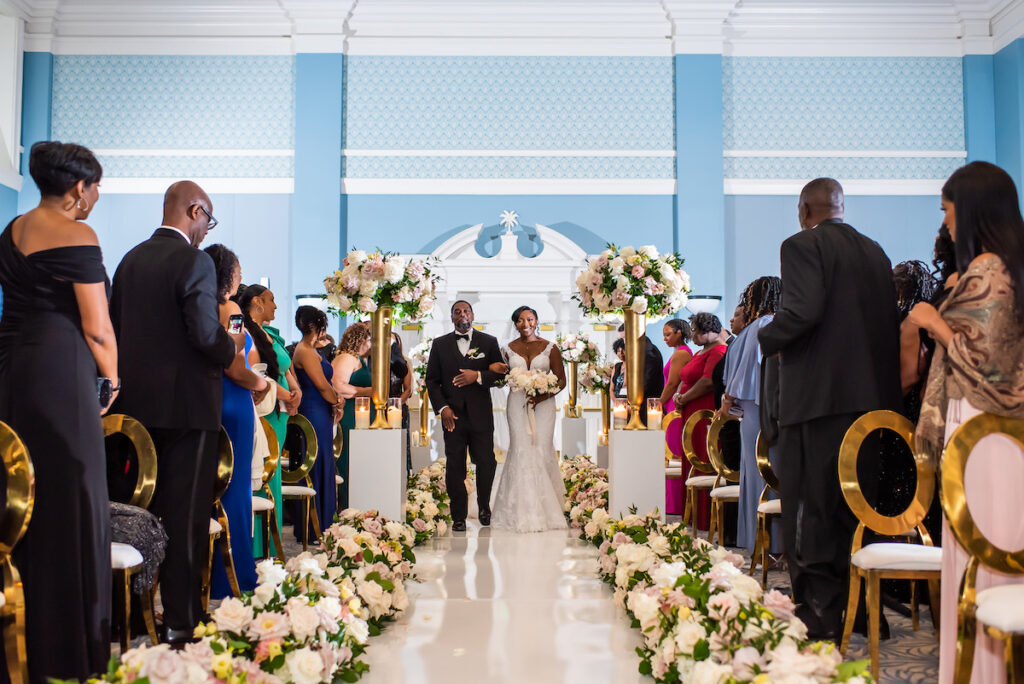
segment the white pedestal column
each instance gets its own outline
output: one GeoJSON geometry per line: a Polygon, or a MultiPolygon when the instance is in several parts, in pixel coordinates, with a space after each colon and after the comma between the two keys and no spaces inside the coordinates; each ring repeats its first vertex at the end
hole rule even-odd
{"type": "Polygon", "coordinates": [[[405,470],[405,445],[404,430],[394,429],[352,429],[350,433],[349,464],[349,506],[361,510],[378,510],[382,515],[399,522],[405,522],[406,475],[405,470]]]}
{"type": "Polygon", "coordinates": [[[659,430],[630,430],[612,429],[610,433],[609,456],[609,512],[613,518],[626,515],[630,506],[636,506],[638,514],[644,514],[657,508],[663,521],[665,516],[664,432],[659,430]]]}
{"type": "Polygon", "coordinates": [[[430,466],[432,462],[431,455],[431,450],[430,446],[419,446],[413,445],[411,448],[412,472],[414,475],[424,468],[430,466]]]}
{"type": "Polygon", "coordinates": [[[583,418],[570,418],[562,416],[561,421],[561,457],[565,459],[587,454],[587,421],[583,418]]]}
{"type": "Polygon", "coordinates": [[[607,445],[602,445],[598,444],[597,447],[596,463],[599,468],[607,469],[609,466],[609,451],[610,447],[607,445]]]}

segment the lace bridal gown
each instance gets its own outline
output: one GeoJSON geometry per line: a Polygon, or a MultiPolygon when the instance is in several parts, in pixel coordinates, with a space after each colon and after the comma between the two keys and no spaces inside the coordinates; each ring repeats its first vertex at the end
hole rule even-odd
{"type": "MultiPolygon", "coordinates": [[[[554,400],[543,401],[533,409],[534,421],[530,421],[526,394],[520,391],[509,392],[506,412],[509,430],[509,449],[503,468],[493,512],[493,526],[522,533],[567,528],[563,510],[564,489],[553,441],[556,413],[554,400]]],[[[550,355],[553,344],[549,344],[528,366],[526,359],[508,347],[504,348],[509,367],[550,371],[550,355]]]]}

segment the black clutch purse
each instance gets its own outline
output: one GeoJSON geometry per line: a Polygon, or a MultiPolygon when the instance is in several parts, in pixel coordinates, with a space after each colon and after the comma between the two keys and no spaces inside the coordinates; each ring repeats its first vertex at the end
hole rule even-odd
{"type": "Polygon", "coordinates": [[[110,402],[114,392],[120,389],[120,386],[114,387],[111,379],[106,377],[99,377],[97,380],[97,391],[99,404],[101,408],[107,407],[110,402]]]}

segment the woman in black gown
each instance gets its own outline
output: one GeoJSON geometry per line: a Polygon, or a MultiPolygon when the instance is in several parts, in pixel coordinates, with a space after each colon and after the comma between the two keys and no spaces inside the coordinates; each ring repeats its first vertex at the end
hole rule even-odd
{"type": "Polygon", "coordinates": [[[101,409],[97,396],[98,377],[109,378],[117,388],[117,349],[107,307],[106,278],[97,236],[83,221],[96,204],[102,168],[90,150],[74,144],[41,141],[31,147],[30,172],[42,195],[39,206],[12,221],[0,235],[0,285],[3,291],[3,311],[0,320],[0,419],[10,425],[25,443],[35,469],[35,504],[29,528],[12,553],[25,587],[28,673],[32,682],[45,682],[49,678],[80,679],[105,670],[109,655],[111,597],[110,528],[101,409]]]}

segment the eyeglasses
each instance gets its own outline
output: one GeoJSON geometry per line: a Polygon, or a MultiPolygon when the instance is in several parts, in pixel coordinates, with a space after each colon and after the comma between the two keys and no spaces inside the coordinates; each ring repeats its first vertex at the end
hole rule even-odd
{"type": "Polygon", "coordinates": [[[198,206],[201,210],[208,218],[208,230],[212,230],[219,224],[218,220],[214,218],[210,212],[205,209],[202,205],[197,203],[195,206],[198,206]]]}

